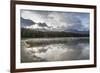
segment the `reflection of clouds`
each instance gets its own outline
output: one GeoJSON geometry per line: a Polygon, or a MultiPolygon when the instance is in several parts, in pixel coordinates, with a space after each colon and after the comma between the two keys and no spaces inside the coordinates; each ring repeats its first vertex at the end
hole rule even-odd
{"type": "Polygon", "coordinates": [[[89,57],[89,46],[87,44],[82,52],[82,54],[80,55],[84,56],[82,57],[88,59],[89,57]]]}
{"type": "Polygon", "coordinates": [[[84,59],[88,59],[89,57],[89,48],[87,44],[80,43],[80,44],[75,45],[77,46],[73,45],[70,45],[74,47],[67,46],[69,45],[61,44],[56,44],[48,45],[44,47],[34,47],[30,50],[29,49],[26,51],[30,51],[30,56],[31,54],[32,56],[32,51],[34,51],[34,55],[42,59],[44,59],[48,61],[59,61],[63,60],[61,61],[66,60],[73,60],[84,59]],[[38,52],[41,50],[45,50],[46,48],[46,51],[44,52],[38,52]]]}
{"type": "Polygon", "coordinates": [[[49,45],[52,46],[53,49],[52,49],[47,48],[49,49],[45,52],[37,53],[35,53],[35,55],[44,59],[47,59],[48,61],[57,60],[61,60],[61,59],[63,55],[61,55],[65,53],[70,50],[66,49],[63,49],[61,45],[62,44],[57,44],[59,45],[49,45]]]}
{"type": "Polygon", "coordinates": [[[75,43],[77,42],[68,42],[70,43],[65,44],[67,43],[52,44],[46,45],[37,46],[26,48],[28,45],[24,43],[22,44],[21,55],[22,62],[35,62],[50,61],[59,61],[74,60],[80,60],[89,59],[89,43],[79,42],[75,43]]]}

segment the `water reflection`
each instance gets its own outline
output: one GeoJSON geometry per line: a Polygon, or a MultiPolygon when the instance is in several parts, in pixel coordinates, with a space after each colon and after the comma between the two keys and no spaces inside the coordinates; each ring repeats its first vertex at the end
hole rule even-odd
{"type": "Polygon", "coordinates": [[[55,61],[60,61],[75,60],[84,60],[89,59],[89,43],[85,38],[84,40],[86,41],[81,40],[83,41],[79,40],[73,40],[72,42],[62,43],[49,44],[38,46],[30,47],[26,48],[25,45],[23,48],[22,46],[21,53],[21,62],[40,62],[55,61]]]}

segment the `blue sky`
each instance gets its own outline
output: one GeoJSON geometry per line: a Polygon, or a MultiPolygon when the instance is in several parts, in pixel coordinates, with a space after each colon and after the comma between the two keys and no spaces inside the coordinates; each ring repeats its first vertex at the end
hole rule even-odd
{"type": "MultiPolygon", "coordinates": [[[[61,31],[68,30],[72,30],[70,29],[81,31],[88,31],[89,30],[90,20],[90,14],[88,13],[84,13],[80,12],[82,13],[78,12],[65,12],[51,11],[43,11],[29,10],[22,9],[21,12],[21,17],[25,19],[32,20],[33,22],[40,23],[46,23],[48,27],[51,27],[49,28],[46,27],[46,29],[51,30],[61,31]]],[[[30,27],[36,29],[34,28],[38,28],[40,27],[36,24],[30,26],[29,25],[26,27],[30,27]]]]}

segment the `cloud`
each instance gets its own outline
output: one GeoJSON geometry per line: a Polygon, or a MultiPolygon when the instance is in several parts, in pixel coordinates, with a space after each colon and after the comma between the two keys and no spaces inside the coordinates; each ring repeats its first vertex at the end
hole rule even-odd
{"type": "Polygon", "coordinates": [[[87,14],[86,15],[84,13],[83,14],[82,13],[80,14],[80,13],[70,13],[70,12],[63,13],[63,12],[62,13],[61,12],[52,12],[48,14],[48,20],[47,20],[47,24],[50,24],[53,27],[57,28],[56,30],[68,30],[68,29],[75,29],[75,30],[84,31],[84,30],[89,30],[89,15],[87,14]],[[84,16],[85,15],[85,16],[84,16]],[[87,15],[87,16],[86,16],[87,15]]]}
{"type": "Polygon", "coordinates": [[[28,19],[32,20],[36,22],[44,22],[44,18],[45,20],[44,15],[38,13],[34,11],[25,10],[21,10],[21,17],[25,18],[23,19],[28,19]]]}
{"type": "Polygon", "coordinates": [[[54,30],[59,30],[57,31],[64,30],[66,27],[66,30],[68,26],[69,26],[65,20],[64,14],[62,13],[56,12],[52,12],[48,14],[47,24],[50,24],[48,25],[54,28],[54,30]]]}
{"type": "MultiPolygon", "coordinates": [[[[52,27],[47,29],[49,30],[60,31],[68,30],[69,29],[73,29],[81,31],[84,31],[89,30],[89,21],[90,17],[89,19],[89,13],[82,13],[68,12],[58,12],[54,11],[56,12],[52,11],[38,11],[34,10],[36,11],[32,10],[21,10],[21,17],[26,18],[24,19],[29,19],[36,22],[37,23],[43,23],[47,24],[45,26],[52,27]]],[[[43,24],[39,24],[40,27],[41,25],[41,27],[45,25],[43,24]]]]}

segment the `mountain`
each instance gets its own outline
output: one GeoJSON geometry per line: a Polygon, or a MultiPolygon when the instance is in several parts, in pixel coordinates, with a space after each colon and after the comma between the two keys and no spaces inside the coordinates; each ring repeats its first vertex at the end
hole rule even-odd
{"type": "Polygon", "coordinates": [[[89,30],[87,31],[81,31],[74,29],[66,29],[68,30],[64,30],[64,32],[68,32],[80,34],[89,34],[89,30]]]}
{"type": "Polygon", "coordinates": [[[49,26],[45,23],[39,23],[41,22],[37,23],[39,26],[43,27],[47,27],[49,26]]]}
{"type": "Polygon", "coordinates": [[[27,26],[34,25],[36,23],[34,21],[27,19],[25,19],[21,17],[21,27],[26,27],[27,26]]]}
{"type": "Polygon", "coordinates": [[[71,29],[69,28],[68,30],[68,28],[65,30],[60,31],[62,30],[56,30],[56,28],[48,26],[48,24],[44,22],[35,22],[29,19],[25,19],[21,17],[21,28],[23,28],[30,29],[34,31],[34,30],[39,31],[46,32],[50,33],[48,32],[62,32],[69,33],[80,34],[84,34],[88,35],[89,33],[89,31],[80,31],[77,29],[71,29]]]}

